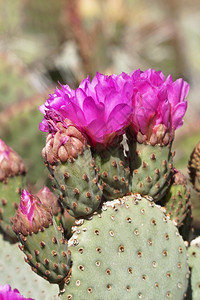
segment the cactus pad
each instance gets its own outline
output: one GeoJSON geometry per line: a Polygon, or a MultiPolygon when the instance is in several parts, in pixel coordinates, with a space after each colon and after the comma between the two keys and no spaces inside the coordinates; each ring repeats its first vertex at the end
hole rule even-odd
{"type": "Polygon", "coordinates": [[[192,300],[199,300],[200,298],[200,267],[199,269],[200,263],[200,239],[199,237],[197,238],[191,242],[191,245],[188,249],[188,256],[189,254],[188,262],[189,266],[191,269],[191,282],[192,296],[192,300]]]}
{"type": "Polygon", "coordinates": [[[131,164],[133,168],[132,189],[132,193],[139,193],[142,195],[149,195],[154,198],[155,202],[162,198],[165,194],[167,190],[172,173],[171,171],[173,166],[172,163],[172,154],[170,148],[167,146],[161,146],[157,145],[153,146],[148,144],[146,145],[137,143],[135,155],[131,157],[131,164]]]}
{"type": "Polygon", "coordinates": [[[64,163],[59,162],[53,167],[50,166],[49,169],[53,177],[55,183],[61,194],[60,199],[65,208],[69,209],[70,216],[78,217],[83,217],[92,213],[98,208],[101,202],[102,191],[98,188],[98,176],[95,170],[95,166],[94,161],[92,158],[90,147],[86,147],[84,151],[75,158],[70,159],[64,163]]]}
{"type": "Polygon", "coordinates": [[[1,285],[6,284],[6,283],[11,285],[12,289],[17,288],[24,297],[30,297],[34,299],[55,300],[59,299],[58,294],[58,286],[50,284],[42,278],[35,274],[31,269],[29,265],[24,262],[24,255],[19,249],[17,244],[12,245],[6,241],[3,240],[0,234],[0,247],[1,251],[0,262],[0,281],[1,285]]]}
{"type": "Polygon", "coordinates": [[[188,166],[190,174],[190,179],[196,191],[200,194],[200,141],[194,149],[190,157],[189,166],[188,166]]]}
{"type": "Polygon", "coordinates": [[[186,249],[184,243],[172,221],[170,221],[156,205],[139,195],[132,195],[104,204],[101,213],[93,216],[90,220],[84,220],[82,225],[75,227],[75,232],[69,242],[73,262],[71,277],[66,288],[64,299],[147,299],[151,300],[170,299],[182,300],[188,284],[188,268],[186,260],[187,256],[186,249]]]}
{"type": "Polygon", "coordinates": [[[23,174],[18,176],[12,177],[9,178],[7,183],[0,182],[0,229],[2,232],[4,236],[4,238],[8,240],[13,243],[18,241],[18,240],[15,234],[12,229],[12,226],[11,219],[15,214],[17,208],[20,201],[20,194],[21,190],[24,186],[24,178],[23,174]]]}
{"type": "Polygon", "coordinates": [[[159,204],[160,204],[166,208],[166,213],[170,218],[172,220],[176,222],[178,227],[179,231],[185,240],[187,240],[191,228],[192,214],[192,204],[190,200],[190,191],[187,187],[187,183],[186,178],[181,180],[181,176],[183,178],[185,177],[179,172],[175,174],[173,179],[173,183],[168,190],[168,191],[165,197],[161,200],[159,204]],[[178,182],[178,177],[180,177],[180,179],[178,182]]]}
{"type": "Polygon", "coordinates": [[[122,145],[114,145],[107,148],[100,152],[96,152],[94,155],[96,164],[100,172],[101,178],[101,184],[103,188],[103,192],[106,199],[111,200],[115,199],[119,197],[122,197],[128,193],[130,188],[130,171],[128,163],[128,159],[124,155],[124,150],[122,145]]]}
{"type": "Polygon", "coordinates": [[[22,244],[19,248],[25,253],[27,257],[25,261],[31,265],[33,271],[47,280],[51,283],[55,283],[59,284],[64,278],[68,274],[71,263],[70,254],[68,251],[67,241],[63,238],[62,233],[62,227],[58,228],[54,219],[53,224],[41,231],[37,232],[39,233],[24,236],[21,234],[18,235],[19,239],[22,244]]]}

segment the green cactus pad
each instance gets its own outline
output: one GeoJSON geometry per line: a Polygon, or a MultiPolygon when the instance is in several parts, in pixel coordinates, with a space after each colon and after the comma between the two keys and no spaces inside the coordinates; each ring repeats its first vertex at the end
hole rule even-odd
{"type": "Polygon", "coordinates": [[[39,299],[48,300],[55,300],[59,299],[58,294],[59,291],[58,286],[50,284],[42,278],[34,273],[31,269],[29,265],[24,262],[24,255],[19,249],[17,244],[12,245],[8,242],[3,240],[1,234],[0,237],[0,285],[7,284],[11,285],[12,289],[17,288],[23,296],[27,298],[30,297],[34,299],[41,300],[39,299]]]}
{"type": "Polygon", "coordinates": [[[16,210],[18,207],[20,200],[20,193],[22,188],[24,188],[25,182],[24,183],[25,180],[23,175],[18,175],[20,176],[16,176],[8,178],[8,182],[6,183],[0,182],[0,230],[3,234],[5,239],[8,240],[13,243],[17,242],[18,240],[15,234],[12,229],[12,226],[11,219],[15,214],[16,210]]]}
{"type": "Polygon", "coordinates": [[[57,226],[55,220],[53,220],[53,225],[51,225],[43,231],[39,231],[37,234],[33,233],[32,235],[24,236],[21,234],[18,236],[20,241],[22,244],[21,249],[27,256],[26,260],[31,266],[33,271],[39,275],[46,279],[51,283],[55,283],[59,284],[67,275],[69,271],[71,264],[70,253],[68,252],[68,248],[67,241],[63,238],[62,233],[62,228],[57,226]]]}
{"type": "Polygon", "coordinates": [[[154,198],[155,202],[162,198],[165,194],[167,190],[172,173],[172,154],[170,148],[167,146],[161,146],[157,145],[153,146],[148,144],[147,145],[136,143],[136,149],[135,154],[131,158],[131,164],[133,168],[132,185],[132,193],[139,193],[142,195],[148,195],[154,198]]]}
{"type": "Polygon", "coordinates": [[[64,163],[59,162],[54,166],[49,168],[54,180],[55,184],[57,188],[60,192],[60,199],[64,207],[68,209],[69,214],[75,217],[83,217],[92,214],[99,206],[101,202],[102,191],[100,189],[98,185],[98,181],[99,181],[97,173],[95,170],[95,166],[94,161],[92,158],[90,147],[86,147],[82,154],[78,154],[77,158],[70,159],[64,163]]]}
{"type": "Polygon", "coordinates": [[[183,241],[172,221],[170,221],[156,205],[139,195],[131,195],[114,201],[108,202],[103,206],[101,214],[94,215],[90,220],[84,220],[82,225],[76,227],[74,234],[69,242],[69,248],[72,254],[72,268],[71,277],[68,283],[63,299],[90,299],[94,300],[101,299],[121,299],[125,300],[144,299],[152,300],[169,299],[182,300],[188,284],[188,279],[187,252],[183,241]]]}
{"type": "Polygon", "coordinates": [[[100,152],[95,152],[94,154],[97,167],[100,173],[101,179],[101,184],[103,188],[103,193],[106,199],[111,200],[115,199],[119,197],[122,197],[127,194],[130,190],[130,171],[129,167],[128,160],[124,155],[124,150],[122,145],[116,145],[111,147],[111,146],[100,152]]]}
{"type": "Polygon", "coordinates": [[[192,300],[199,300],[200,298],[200,239],[199,237],[197,238],[191,242],[191,246],[188,249],[188,256],[189,254],[188,262],[189,266],[191,269],[191,282],[192,296],[192,300]]]}
{"type": "Polygon", "coordinates": [[[166,214],[171,218],[169,219],[174,220],[177,224],[179,231],[184,239],[185,240],[187,240],[191,228],[192,214],[192,204],[190,200],[190,190],[188,189],[186,184],[179,184],[173,183],[170,187],[168,191],[166,196],[161,200],[160,204],[166,208],[166,214]]]}
{"type": "Polygon", "coordinates": [[[200,194],[200,142],[199,142],[191,154],[189,162],[189,166],[188,166],[190,178],[191,181],[195,190],[200,194]]]}

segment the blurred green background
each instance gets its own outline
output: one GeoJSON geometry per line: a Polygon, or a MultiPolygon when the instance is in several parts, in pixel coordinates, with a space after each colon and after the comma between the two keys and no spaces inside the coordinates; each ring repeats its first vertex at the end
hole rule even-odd
{"type": "Polygon", "coordinates": [[[45,142],[45,134],[38,130],[39,123],[42,119],[42,115],[38,110],[38,106],[43,103],[59,82],[69,84],[74,89],[87,74],[93,75],[98,71],[106,74],[128,72],[138,68],[144,70],[150,68],[163,71],[166,76],[171,73],[174,79],[181,77],[188,81],[191,87],[188,99],[189,105],[184,126],[177,131],[174,147],[176,151],[175,161],[176,167],[182,170],[187,176],[187,164],[191,151],[200,139],[200,112],[199,97],[200,75],[200,1],[196,0],[158,0],[152,1],[144,0],[7,0],[0,0],[0,137],[4,140],[22,156],[29,171],[28,180],[33,189],[41,188],[46,181],[47,175],[41,155],[41,150],[45,142]]]}

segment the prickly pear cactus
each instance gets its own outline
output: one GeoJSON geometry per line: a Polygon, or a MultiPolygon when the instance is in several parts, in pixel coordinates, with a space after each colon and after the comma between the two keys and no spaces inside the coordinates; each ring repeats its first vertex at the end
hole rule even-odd
{"type": "Polygon", "coordinates": [[[95,151],[94,155],[97,168],[101,177],[101,184],[104,195],[106,199],[111,200],[126,195],[130,190],[130,170],[127,157],[124,156],[124,151],[123,147],[118,140],[118,144],[114,144],[112,147],[108,147],[99,151],[95,151]]]}
{"type": "Polygon", "coordinates": [[[192,296],[192,300],[198,300],[200,297],[200,271],[199,267],[200,263],[200,241],[199,237],[197,238],[191,242],[190,246],[188,249],[188,263],[191,270],[191,284],[192,296]]]}
{"type": "Polygon", "coordinates": [[[24,187],[24,178],[21,176],[15,176],[17,177],[10,178],[8,183],[6,184],[0,182],[0,199],[1,197],[0,206],[0,229],[3,233],[4,237],[12,242],[17,242],[16,236],[12,229],[11,217],[14,216],[19,204],[20,200],[21,189],[24,187]]]}
{"type": "Polygon", "coordinates": [[[16,288],[26,297],[31,297],[34,299],[55,300],[59,299],[58,294],[58,286],[49,284],[48,282],[33,272],[28,264],[25,263],[23,253],[19,249],[17,244],[12,245],[8,242],[3,240],[0,234],[0,247],[1,251],[0,262],[0,284],[9,284],[12,288],[16,288]]]}
{"type": "MultiPolygon", "coordinates": [[[[185,177],[173,167],[173,155],[171,151],[175,130],[182,125],[187,104],[185,100],[190,86],[181,79],[174,82],[170,75],[166,80],[163,74],[150,69],[144,72],[137,70],[132,73],[108,76],[98,73],[91,81],[88,76],[75,91],[68,86],[63,85],[55,91],[39,109],[45,116],[39,126],[40,130],[48,133],[42,155],[49,171],[53,189],[57,191],[59,200],[46,187],[33,196],[28,190],[22,190],[20,203],[12,220],[12,228],[21,243],[19,247],[26,255],[25,261],[29,264],[34,272],[59,288],[63,300],[96,299],[125,299],[130,300],[145,299],[154,300],[167,299],[186,300],[197,299],[200,279],[198,272],[199,265],[197,245],[189,244],[191,236],[196,232],[191,230],[192,210],[192,197],[188,189],[185,177]],[[128,147],[125,151],[121,144],[126,135],[128,147]],[[72,221],[68,221],[68,212],[72,215],[72,221]]],[[[198,177],[198,153],[191,156],[190,171],[192,165],[194,177],[198,177]]],[[[8,154],[4,151],[1,158],[0,152],[0,176],[5,165],[3,160],[8,154]]],[[[13,162],[12,158],[7,157],[6,171],[13,162]]]]}
{"type": "Polygon", "coordinates": [[[192,215],[192,204],[190,199],[191,193],[190,195],[190,190],[187,186],[187,180],[184,175],[180,172],[174,171],[175,172],[172,179],[172,183],[167,192],[167,195],[161,199],[163,200],[159,203],[166,208],[166,213],[170,218],[171,220],[175,221],[180,232],[184,239],[184,240],[188,240],[189,234],[191,229],[192,215]]]}
{"type": "Polygon", "coordinates": [[[200,193],[200,141],[194,149],[190,157],[189,164],[188,169],[189,167],[189,172],[190,178],[195,190],[199,193],[200,193]]]}
{"type": "Polygon", "coordinates": [[[112,202],[108,202],[102,207],[102,211],[89,220],[84,220],[82,225],[76,227],[73,235],[69,242],[73,260],[71,275],[64,299],[116,299],[116,295],[118,299],[163,299],[167,298],[178,299],[182,299],[187,288],[188,280],[187,252],[183,241],[175,226],[154,203],[138,195],[131,195],[112,202]]]}
{"type": "Polygon", "coordinates": [[[154,145],[155,146],[142,144],[137,143],[136,150],[135,154],[132,157],[133,172],[132,187],[132,192],[139,193],[143,195],[149,195],[153,197],[155,201],[157,201],[162,198],[165,194],[169,185],[172,174],[172,167],[173,169],[172,158],[173,156],[169,147],[164,146],[154,145]]]}

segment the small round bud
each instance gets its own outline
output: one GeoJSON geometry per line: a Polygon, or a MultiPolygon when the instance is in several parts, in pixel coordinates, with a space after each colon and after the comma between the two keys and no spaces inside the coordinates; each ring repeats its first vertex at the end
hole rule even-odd
{"type": "Polygon", "coordinates": [[[22,160],[18,154],[11,148],[8,146],[0,139],[0,181],[2,181],[6,182],[8,177],[12,177],[17,175],[26,174],[25,167],[22,160]]]}

